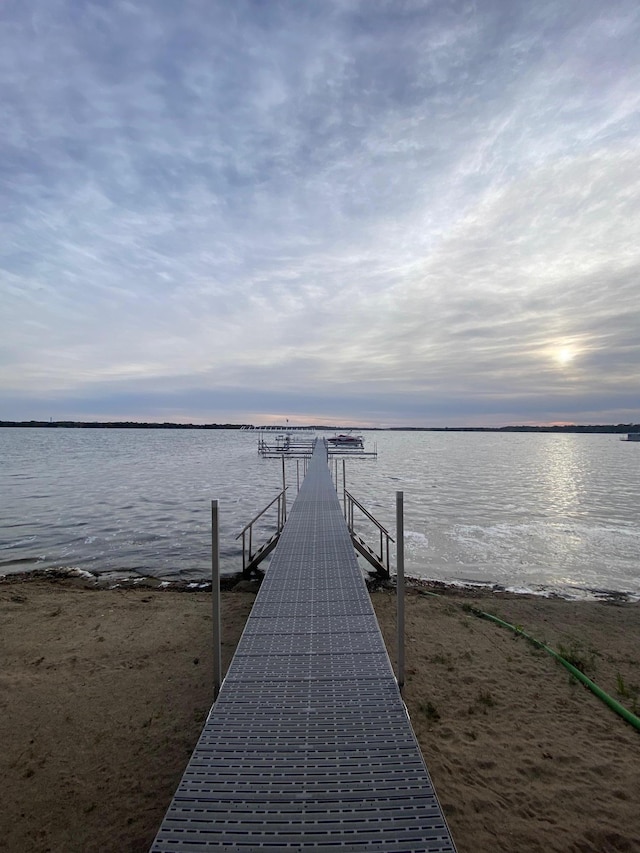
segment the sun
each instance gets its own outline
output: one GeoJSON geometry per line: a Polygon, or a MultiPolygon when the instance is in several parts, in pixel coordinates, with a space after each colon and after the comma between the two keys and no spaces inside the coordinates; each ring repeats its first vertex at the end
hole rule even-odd
{"type": "Polygon", "coordinates": [[[567,366],[575,358],[576,354],[575,350],[572,347],[566,346],[560,348],[555,352],[554,357],[560,366],[567,366]]]}

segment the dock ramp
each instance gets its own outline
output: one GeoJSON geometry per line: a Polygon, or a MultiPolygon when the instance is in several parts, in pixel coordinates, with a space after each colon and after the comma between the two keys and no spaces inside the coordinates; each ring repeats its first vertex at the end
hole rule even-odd
{"type": "Polygon", "coordinates": [[[409,853],[447,853],[456,850],[403,704],[328,469],[326,445],[319,440],[218,697],[151,849],[152,853],[218,851],[386,851],[409,853]]]}

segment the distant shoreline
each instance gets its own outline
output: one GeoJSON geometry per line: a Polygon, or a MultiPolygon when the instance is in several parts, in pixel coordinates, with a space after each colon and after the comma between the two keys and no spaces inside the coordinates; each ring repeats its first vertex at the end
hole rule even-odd
{"type": "Polygon", "coordinates": [[[273,431],[304,430],[329,431],[358,429],[358,431],[431,432],[483,432],[554,433],[622,434],[640,432],[640,424],[615,424],[585,425],[575,424],[542,426],[528,425],[508,425],[500,427],[476,427],[466,426],[428,427],[417,426],[395,427],[364,427],[313,425],[301,426],[285,426],[275,427],[270,425],[258,426],[247,424],[218,423],[204,424],[185,424],[166,422],[108,421],[31,421],[0,421],[0,428],[65,428],[88,429],[159,429],[182,430],[240,430],[253,431],[268,430],[273,431]]]}

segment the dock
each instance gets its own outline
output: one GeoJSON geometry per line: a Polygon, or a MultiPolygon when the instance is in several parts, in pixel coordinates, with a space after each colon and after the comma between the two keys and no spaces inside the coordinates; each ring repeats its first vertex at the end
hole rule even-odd
{"type": "MultiPolygon", "coordinates": [[[[267,433],[261,432],[258,442],[258,453],[264,458],[302,458],[307,459],[311,455],[316,439],[309,433],[297,433],[293,432],[279,433],[272,436],[267,433]]],[[[374,450],[365,450],[362,436],[338,435],[329,438],[325,441],[328,456],[333,457],[377,459],[377,445],[374,444],[374,450]]]]}
{"type": "Polygon", "coordinates": [[[218,697],[151,849],[152,853],[215,851],[392,851],[406,853],[452,853],[456,850],[403,703],[328,468],[326,443],[317,441],[297,498],[292,507],[218,697]]]}

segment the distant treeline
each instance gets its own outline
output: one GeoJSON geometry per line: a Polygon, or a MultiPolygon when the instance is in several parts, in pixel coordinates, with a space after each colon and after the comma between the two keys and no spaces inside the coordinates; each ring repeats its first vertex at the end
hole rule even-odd
{"type": "MultiPolygon", "coordinates": [[[[545,426],[517,425],[498,427],[426,427],[354,428],[360,431],[379,431],[385,429],[396,431],[476,432],[516,432],[541,433],[640,433],[640,424],[627,424],[581,425],[570,424],[545,426]]],[[[33,421],[0,421],[0,427],[63,428],[84,428],[95,429],[100,428],[123,429],[199,429],[209,430],[226,429],[245,429],[258,430],[265,427],[257,427],[247,424],[192,424],[122,421],[94,422],[70,421],[33,421]]],[[[333,431],[355,429],[348,426],[310,425],[306,427],[292,427],[282,426],[278,428],[282,430],[293,429],[328,430],[333,431]]],[[[270,425],[269,430],[276,429],[270,425]]]]}
{"type": "Polygon", "coordinates": [[[0,427],[71,428],[104,428],[127,429],[236,429],[247,428],[248,425],[232,424],[183,424],[167,422],[162,423],[152,422],[133,422],[129,421],[117,422],[113,421],[105,422],[55,421],[0,421],[0,427]]]}
{"type": "Polygon", "coordinates": [[[515,432],[548,433],[629,433],[640,432],[640,424],[624,424],[584,425],[567,424],[561,425],[536,426],[532,425],[512,425],[500,427],[430,427],[426,428],[418,427],[407,427],[389,428],[394,430],[409,431],[467,432],[515,432]]]}

